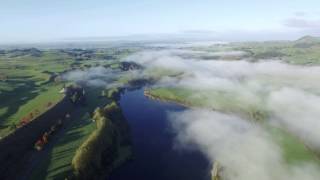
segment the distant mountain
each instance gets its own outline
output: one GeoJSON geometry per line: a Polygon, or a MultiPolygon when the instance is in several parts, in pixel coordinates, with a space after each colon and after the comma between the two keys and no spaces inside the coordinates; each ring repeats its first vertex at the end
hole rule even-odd
{"type": "Polygon", "coordinates": [[[310,36],[303,36],[303,37],[297,40],[296,41],[296,42],[303,43],[316,43],[320,42],[320,37],[310,36]]]}
{"type": "Polygon", "coordinates": [[[294,46],[294,47],[301,48],[309,48],[315,45],[319,45],[320,43],[320,37],[310,36],[305,36],[293,42],[295,43],[294,46]]]}
{"type": "Polygon", "coordinates": [[[3,49],[2,54],[7,53],[9,57],[13,57],[24,56],[28,55],[34,57],[40,57],[42,55],[42,51],[38,50],[40,49],[32,48],[24,48],[20,49],[12,49],[5,51],[3,49]]]}

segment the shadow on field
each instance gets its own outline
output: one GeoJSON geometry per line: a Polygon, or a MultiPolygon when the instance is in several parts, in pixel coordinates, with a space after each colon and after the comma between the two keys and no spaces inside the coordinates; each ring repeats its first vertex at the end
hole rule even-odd
{"type": "Polygon", "coordinates": [[[78,139],[83,137],[81,133],[80,132],[76,132],[68,133],[70,127],[66,127],[63,132],[62,132],[54,137],[50,145],[51,146],[46,147],[39,157],[40,159],[42,156],[42,160],[36,165],[34,173],[31,175],[31,179],[48,179],[46,178],[55,179],[64,179],[71,171],[69,162],[67,163],[63,160],[68,158],[75,150],[72,146],[65,148],[62,150],[58,151],[55,148],[66,146],[67,144],[72,142],[78,139]],[[61,162],[52,168],[49,167],[52,166],[52,163],[58,163],[56,162],[61,162]]]}
{"type": "Polygon", "coordinates": [[[79,108],[71,114],[71,119],[65,125],[61,132],[55,136],[51,142],[50,147],[47,148],[45,155],[41,156],[44,158],[33,168],[33,172],[30,179],[65,179],[69,175],[70,175],[72,170],[70,165],[73,155],[78,147],[73,145],[76,142],[84,138],[85,135],[81,131],[77,130],[91,123],[92,122],[87,120],[87,113],[85,108],[79,108]]]}
{"type": "Polygon", "coordinates": [[[1,115],[0,113],[0,123],[2,124],[7,122],[9,117],[15,114],[19,109],[19,107],[25,104],[30,100],[34,98],[39,95],[39,92],[36,92],[37,88],[33,81],[25,81],[23,82],[19,80],[12,80],[13,82],[11,83],[24,83],[24,85],[17,88],[13,91],[4,93],[4,97],[1,97],[1,101],[0,108],[7,108],[6,112],[1,115]]]}

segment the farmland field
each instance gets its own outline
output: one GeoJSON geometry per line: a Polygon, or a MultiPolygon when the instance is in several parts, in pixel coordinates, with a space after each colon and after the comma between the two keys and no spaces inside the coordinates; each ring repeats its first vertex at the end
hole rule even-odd
{"type": "MultiPolygon", "coordinates": [[[[299,173],[298,169],[311,167],[310,171],[320,170],[319,151],[317,144],[317,133],[313,127],[301,124],[301,119],[313,124],[318,113],[318,103],[320,85],[313,83],[319,80],[319,55],[320,42],[317,38],[304,37],[295,41],[248,42],[196,46],[158,47],[145,44],[101,48],[75,49],[70,48],[52,49],[31,48],[21,49],[5,49],[0,56],[0,142],[11,142],[12,136],[24,139],[23,148],[16,150],[24,153],[13,153],[9,146],[6,157],[11,156],[19,160],[20,164],[7,166],[11,169],[22,167],[15,176],[30,179],[88,179],[92,176],[96,179],[108,177],[115,171],[115,180],[122,177],[121,171],[131,173],[129,159],[135,163],[146,160],[140,157],[152,151],[142,143],[148,129],[133,118],[130,110],[151,112],[155,109],[160,108],[158,112],[162,117],[166,108],[173,104],[182,109],[176,112],[168,112],[160,127],[165,128],[157,133],[157,128],[153,127],[155,138],[162,139],[164,149],[175,151],[171,146],[173,142],[183,149],[191,144],[198,148],[196,152],[206,156],[210,166],[205,169],[217,169],[215,164],[220,164],[224,170],[220,175],[227,177],[244,173],[236,163],[246,163],[257,172],[264,168],[276,173],[275,178],[286,177],[287,172],[299,173]],[[132,127],[138,127],[145,130],[134,129],[134,139],[138,139],[138,144],[132,144],[128,119],[132,127]],[[125,106],[119,102],[123,95],[128,93],[125,106]],[[143,98],[149,97],[150,101],[142,98],[134,93],[144,91],[143,98]],[[231,154],[235,164],[230,162],[226,153],[231,154]],[[250,151],[262,152],[252,157],[250,151]],[[134,148],[139,149],[135,162],[134,148]],[[42,116],[53,112],[55,117],[42,116]],[[135,99],[142,102],[130,102],[130,98],[135,99]],[[264,165],[275,162],[275,167],[264,165]],[[155,137],[162,133],[167,134],[162,137],[155,137]],[[143,151],[136,145],[144,146],[143,151]],[[31,129],[37,126],[37,132],[31,129]]],[[[196,160],[198,164],[209,165],[202,158],[196,160]]],[[[146,113],[140,119],[146,123],[145,118],[153,115],[146,113]]],[[[135,168],[149,168],[147,163],[135,168]]],[[[154,167],[161,167],[163,162],[159,161],[154,167]]],[[[189,171],[195,175],[201,171],[189,171]]],[[[201,178],[205,174],[197,174],[201,178]]]]}

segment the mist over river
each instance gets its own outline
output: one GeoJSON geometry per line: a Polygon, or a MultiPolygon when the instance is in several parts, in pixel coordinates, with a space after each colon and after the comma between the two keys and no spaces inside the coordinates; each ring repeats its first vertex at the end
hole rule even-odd
{"type": "Polygon", "coordinates": [[[120,100],[120,104],[124,114],[131,128],[131,132],[133,141],[133,147],[134,159],[117,169],[111,176],[111,180],[137,179],[142,180],[165,180],[176,180],[180,179],[189,180],[210,180],[210,165],[208,161],[200,152],[196,151],[185,150],[175,147],[175,134],[171,127],[167,112],[180,112],[185,110],[185,108],[171,103],[166,103],[153,100],[146,98],[143,93],[143,88],[136,90],[126,91],[122,96],[120,100]]]}

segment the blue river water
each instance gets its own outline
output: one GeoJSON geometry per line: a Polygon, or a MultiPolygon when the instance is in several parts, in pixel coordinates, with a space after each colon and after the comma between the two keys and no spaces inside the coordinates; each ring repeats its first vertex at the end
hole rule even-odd
{"type": "Polygon", "coordinates": [[[153,100],[145,97],[142,89],[127,91],[121,96],[120,105],[127,120],[130,126],[133,140],[133,147],[134,159],[128,162],[113,172],[110,178],[112,180],[195,180],[210,180],[209,171],[210,167],[209,163],[206,159],[200,152],[190,151],[182,151],[184,150],[174,148],[175,139],[174,141],[175,134],[170,127],[170,123],[167,116],[167,112],[174,112],[186,110],[185,108],[171,103],[166,103],[153,100]]]}

